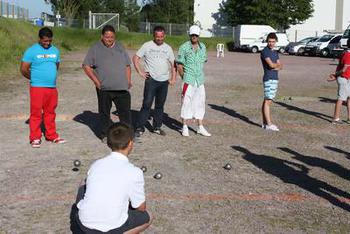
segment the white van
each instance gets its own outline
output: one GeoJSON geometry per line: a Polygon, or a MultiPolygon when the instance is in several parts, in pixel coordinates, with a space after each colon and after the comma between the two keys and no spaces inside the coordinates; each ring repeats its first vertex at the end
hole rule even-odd
{"type": "Polygon", "coordinates": [[[341,43],[341,47],[345,48],[347,47],[346,43],[347,45],[347,41],[350,37],[350,24],[345,31],[340,42],[341,43]]]}
{"type": "MultiPolygon", "coordinates": [[[[256,53],[263,50],[267,45],[266,38],[267,38],[267,34],[266,34],[248,45],[247,46],[246,48],[241,48],[248,51],[249,51],[253,53],[256,53]]],[[[287,35],[284,33],[276,33],[278,40],[276,44],[274,49],[280,52],[280,53],[284,53],[285,51],[286,46],[290,43],[289,42],[287,35]]]]}
{"type": "Polygon", "coordinates": [[[305,46],[304,55],[307,54],[313,56],[319,55],[320,54],[324,56],[326,56],[329,54],[324,54],[325,48],[331,43],[333,39],[335,39],[340,36],[342,35],[340,34],[325,34],[317,40],[309,43],[305,46]]]}
{"type": "Polygon", "coordinates": [[[247,50],[250,46],[250,44],[254,42],[258,39],[271,32],[276,32],[276,30],[270,26],[268,25],[239,25],[235,27],[234,38],[234,45],[236,49],[240,49],[247,50]]]}

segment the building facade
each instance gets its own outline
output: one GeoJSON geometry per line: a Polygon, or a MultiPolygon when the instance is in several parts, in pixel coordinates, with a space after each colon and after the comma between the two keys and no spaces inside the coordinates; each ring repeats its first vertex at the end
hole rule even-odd
{"type": "MultiPolygon", "coordinates": [[[[314,8],[313,16],[301,24],[291,26],[287,33],[291,41],[297,40],[307,36],[318,35],[324,34],[327,31],[336,31],[340,32],[346,29],[350,23],[350,0],[313,0],[314,8]]],[[[200,24],[203,31],[201,36],[205,37],[209,37],[213,36],[213,28],[216,23],[213,14],[217,13],[223,0],[194,0],[194,22],[200,24]]]]}

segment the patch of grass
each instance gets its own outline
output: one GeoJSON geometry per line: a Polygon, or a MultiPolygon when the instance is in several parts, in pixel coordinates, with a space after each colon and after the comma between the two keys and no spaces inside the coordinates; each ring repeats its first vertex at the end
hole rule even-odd
{"type": "MultiPolygon", "coordinates": [[[[19,65],[24,52],[28,47],[37,42],[37,35],[39,28],[27,22],[4,18],[0,18],[0,70],[0,79],[10,74],[18,74],[19,65]]],[[[100,30],[78,29],[60,27],[62,28],[53,28],[54,36],[54,45],[58,47],[63,54],[67,52],[84,49],[88,48],[100,38],[100,30]]],[[[152,35],[140,33],[121,32],[117,32],[117,40],[121,42],[127,49],[138,49],[143,43],[152,39],[152,35]]],[[[223,43],[227,44],[231,39],[229,38],[204,38],[200,39],[206,44],[208,50],[216,50],[216,43],[223,43]]],[[[167,36],[166,41],[174,50],[177,50],[181,44],[188,40],[188,36],[167,36]]]]}

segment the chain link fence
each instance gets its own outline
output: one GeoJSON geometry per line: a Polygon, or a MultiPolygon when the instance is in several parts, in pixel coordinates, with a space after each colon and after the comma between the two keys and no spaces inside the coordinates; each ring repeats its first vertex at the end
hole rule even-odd
{"type": "Polygon", "coordinates": [[[0,16],[3,17],[17,19],[28,20],[29,16],[29,10],[25,8],[20,7],[16,5],[3,1],[0,0],[0,16]]]}
{"type": "MultiPolygon", "coordinates": [[[[137,32],[151,34],[155,26],[162,26],[165,28],[168,35],[187,35],[189,30],[190,24],[183,24],[163,23],[145,22],[141,22],[139,25],[139,31],[137,32]]],[[[234,33],[234,27],[228,26],[223,26],[219,27],[214,27],[210,30],[212,34],[212,36],[217,37],[232,37],[234,33]]]]}

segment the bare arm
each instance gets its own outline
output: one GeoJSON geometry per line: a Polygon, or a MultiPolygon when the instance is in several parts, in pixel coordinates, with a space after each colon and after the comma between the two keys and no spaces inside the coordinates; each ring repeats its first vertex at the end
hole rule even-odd
{"type": "Polygon", "coordinates": [[[149,73],[146,73],[141,70],[140,65],[140,60],[141,58],[136,55],[134,55],[132,59],[136,72],[144,79],[145,79],[145,80],[149,78],[149,73]]]}
{"type": "Polygon", "coordinates": [[[143,202],[139,207],[135,208],[135,209],[139,211],[144,212],[146,211],[146,202],[143,202]]]}
{"type": "Polygon", "coordinates": [[[182,64],[177,64],[177,69],[181,78],[183,78],[184,74],[184,68],[182,64]]]}
{"type": "Polygon", "coordinates": [[[170,62],[171,66],[171,77],[169,81],[169,83],[170,85],[174,85],[176,82],[177,69],[175,64],[174,62],[170,62]]]}
{"type": "Polygon", "coordinates": [[[93,68],[92,68],[88,65],[83,64],[83,69],[85,73],[93,82],[97,89],[100,89],[101,87],[101,83],[98,79],[95,73],[94,72],[93,68]]]}
{"type": "Polygon", "coordinates": [[[280,70],[282,69],[282,65],[278,59],[276,63],[273,63],[271,59],[268,57],[266,58],[265,59],[266,62],[270,68],[276,70],[280,70]]]}
{"type": "Polygon", "coordinates": [[[26,78],[30,80],[30,68],[31,64],[26,62],[21,62],[20,71],[22,75],[26,78]]]}
{"type": "Polygon", "coordinates": [[[126,70],[126,74],[128,82],[128,88],[129,90],[132,86],[131,77],[131,66],[129,65],[127,65],[126,70]]]}

